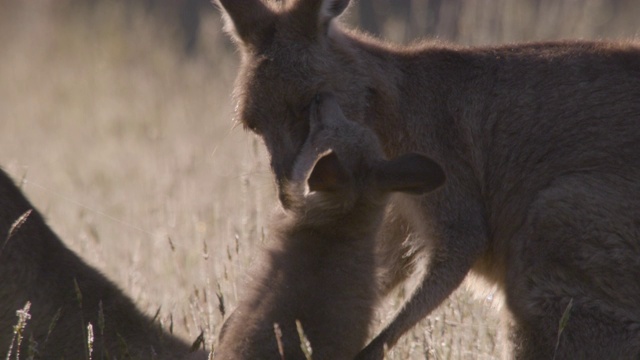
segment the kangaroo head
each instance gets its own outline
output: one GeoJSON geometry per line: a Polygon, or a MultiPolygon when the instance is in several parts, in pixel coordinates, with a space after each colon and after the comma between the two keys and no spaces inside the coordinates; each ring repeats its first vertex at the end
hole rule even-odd
{"type": "Polygon", "coordinates": [[[364,74],[356,53],[345,45],[345,39],[335,20],[349,5],[350,0],[292,0],[275,3],[264,0],[216,0],[223,13],[226,28],[240,50],[242,60],[236,84],[235,96],[237,101],[236,118],[247,128],[261,136],[271,156],[271,165],[275,174],[281,199],[283,199],[283,185],[292,175],[292,166],[309,132],[309,106],[315,95],[321,91],[335,92],[338,102],[350,120],[360,122],[364,119],[369,75],[364,74]]]}
{"type": "Polygon", "coordinates": [[[390,192],[399,192],[421,194],[433,191],[444,183],[445,175],[441,167],[431,159],[421,154],[411,153],[387,160],[384,156],[379,140],[372,130],[360,124],[347,120],[334,95],[325,93],[317,96],[310,106],[309,133],[294,163],[291,178],[285,185],[284,197],[291,207],[317,218],[329,218],[380,206],[390,192]]]}

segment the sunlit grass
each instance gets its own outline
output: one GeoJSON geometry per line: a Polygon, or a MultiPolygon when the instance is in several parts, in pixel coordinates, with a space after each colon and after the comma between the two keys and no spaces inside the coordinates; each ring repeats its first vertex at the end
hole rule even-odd
{"type": "Polygon", "coordinates": [[[161,308],[158,320],[168,327],[172,321],[175,332],[193,339],[204,329],[209,345],[221,323],[216,288],[233,304],[237,274],[242,274],[254,244],[259,241],[267,211],[271,207],[273,189],[264,154],[257,138],[233,127],[230,91],[235,75],[235,60],[220,44],[225,40],[221,35],[217,15],[212,13],[202,29],[210,39],[199,58],[184,58],[167,29],[155,23],[152,18],[130,14],[133,20],[126,20],[125,13],[132,10],[121,5],[100,5],[99,17],[80,12],[74,16],[50,5],[25,3],[10,10],[1,26],[12,38],[2,37],[0,57],[0,131],[4,134],[0,149],[0,165],[22,184],[22,188],[68,246],[115,281],[149,314],[161,308]]]}

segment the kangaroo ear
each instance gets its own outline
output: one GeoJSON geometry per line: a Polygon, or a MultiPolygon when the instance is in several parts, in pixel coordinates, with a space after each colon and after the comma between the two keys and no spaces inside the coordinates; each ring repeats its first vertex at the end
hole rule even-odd
{"type": "Polygon", "coordinates": [[[275,13],[260,0],[212,0],[214,5],[222,10],[225,31],[237,42],[247,45],[258,45],[268,34],[268,30],[272,27],[275,20],[275,13]]]}
{"type": "Polygon", "coordinates": [[[309,191],[334,192],[343,189],[351,183],[351,175],[342,164],[334,151],[330,150],[319,157],[316,161],[307,180],[309,191]]]}
{"type": "Polygon", "coordinates": [[[299,0],[294,6],[292,10],[293,17],[297,20],[302,31],[308,36],[312,38],[326,33],[329,23],[335,18],[342,14],[349,4],[351,0],[299,0]]]}
{"type": "Polygon", "coordinates": [[[378,188],[384,191],[394,192],[402,192],[416,194],[422,194],[430,192],[444,184],[446,176],[441,166],[431,159],[423,155],[415,153],[409,153],[391,160],[386,160],[379,163],[374,167],[373,172],[378,188]]]}

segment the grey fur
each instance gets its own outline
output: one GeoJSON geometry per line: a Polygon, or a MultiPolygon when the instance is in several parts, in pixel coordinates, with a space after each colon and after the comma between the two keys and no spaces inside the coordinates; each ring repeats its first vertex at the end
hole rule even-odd
{"type": "MultiPolygon", "coordinates": [[[[468,48],[439,43],[425,43],[404,47],[385,43],[342,27],[337,20],[317,11],[319,4],[338,0],[297,0],[267,12],[257,34],[239,38],[242,60],[236,88],[239,121],[262,137],[272,158],[272,165],[280,190],[292,172],[290,166],[309,130],[302,112],[312,95],[321,90],[334,91],[348,119],[370,126],[377,133],[387,156],[413,151],[424,152],[444,166],[448,181],[443,190],[408,202],[420,211],[413,219],[401,214],[383,228],[389,257],[380,261],[393,267],[386,270],[384,293],[403,280],[411,267],[413,257],[402,258],[405,230],[392,224],[409,225],[426,248],[432,248],[431,259],[422,283],[393,321],[371,342],[360,359],[381,359],[383,344],[393,346],[401,335],[432,311],[460,285],[470,271],[504,291],[507,308],[514,318],[514,343],[517,358],[537,359],[553,357],[560,316],[573,298],[572,314],[560,340],[556,358],[638,357],[640,353],[640,222],[640,47],[634,42],[561,41],[468,48]]],[[[219,0],[223,9],[233,9],[235,1],[219,0]]],[[[279,191],[283,205],[290,204],[285,191],[279,191]]],[[[227,20],[236,23],[243,15],[228,16],[227,20]]],[[[247,8],[260,0],[242,1],[247,8]]]]}

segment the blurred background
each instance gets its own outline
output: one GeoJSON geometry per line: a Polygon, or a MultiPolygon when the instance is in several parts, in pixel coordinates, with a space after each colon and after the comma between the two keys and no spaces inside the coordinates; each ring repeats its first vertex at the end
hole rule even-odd
{"type": "MultiPolygon", "coordinates": [[[[225,314],[234,307],[242,287],[245,272],[268,233],[269,214],[276,204],[267,156],[259,139],[234,125],[232,91],[239,55],[222,30],[219,14],[207,0],[0,0],[0,166],[16,180],[66,244],[120,285],[144,309],[152,315],[159,309],[161,323],[191,341],[202,331],[211,347],[225,314]]],[[[468,45],[569,38],[594,39],[635,39],[640,33],[640,2],[633,0],[361,0],[353,3],[343,21],[394,42],[410,43],[426,37],[468,45]]],[[[463,288],[402,342],[390,358],[485,359],[498,357],[501,350],[497,313],[491,309],[492,296],[474,300],[463,288]]],[[[388,301],[388,310],[396,307],[411,288],[404,288],[388,301]]],[[[390,312],[380,311],[382,322],[390,312]]]]}

